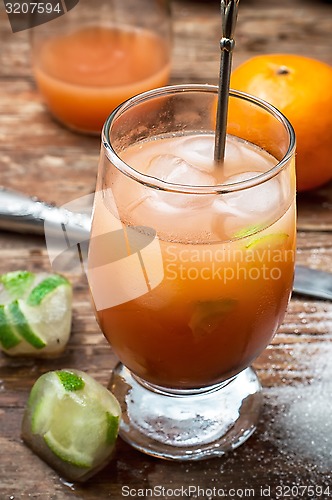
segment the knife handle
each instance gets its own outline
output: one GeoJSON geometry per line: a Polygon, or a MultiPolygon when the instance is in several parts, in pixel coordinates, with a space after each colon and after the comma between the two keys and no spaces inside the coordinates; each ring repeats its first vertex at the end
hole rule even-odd
{"type": "Polygon", "coordinates": [[[0,186],[0,229],[22,233],[37,234],[44,235],[44,224],[47,222],[48,232],[54,232],[54,236],[58,235],[61,229],[65,226],[76,232],[86,238],[89,233],[91,223],[89,214],[79,213],[72,212],[64,208],[54,206],[41,201],[34,197],[30,197],[16,191],[10,190],[0,186]]]}

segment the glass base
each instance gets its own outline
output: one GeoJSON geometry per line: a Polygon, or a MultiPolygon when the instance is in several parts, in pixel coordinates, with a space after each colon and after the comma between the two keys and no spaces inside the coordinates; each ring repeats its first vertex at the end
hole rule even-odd
{"type": "Polygon", "coordinates": [[[227,382],[198,390],[171,390],[152,385],[131,374],[120,362],[114,370],[109,387],[122,405],[122,422],[120,428],[120,436],[133,447],[152,456],[174,460],[200,460],[215,456],[220,456],[244,443],[255,430],[262,399],[261,386],[257,376],[252,368],[248,368],[227,382]]]}

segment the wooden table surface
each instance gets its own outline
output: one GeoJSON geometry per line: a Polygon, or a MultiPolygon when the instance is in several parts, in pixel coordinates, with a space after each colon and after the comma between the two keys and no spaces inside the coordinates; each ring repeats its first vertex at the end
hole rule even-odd
{"type": "MultiPolygon", "coordinates": [[[[84,370],[106,385],[116,360],[96,324],[89,300],[85,277],[73,276],[74,294],[72,335],[67,350],[59,357],[52,360],[12,358],[0,354],[0,499],[71,499],[124,498],[128,487],[132,488],[129,498],[178,498],[328,498],[332,496],[332,370],[330,361],[332,353],[332,303],[293,296],[284,322],[272,343],[254,363],[264,387],[264,403],[257,431],[243,446],[225,457],[194,463],[176,463],[159,460],[137,452],[119,439],[115,458],[107,467],[84,485],[67,484],[23,444],[20,438],[21,419],[29,392],[35,380],[44,372],[63,367],[76,367],[84,370]]],[[[58,204],[68,202],[93,190],[99,151],[99,139],[77,135],[61,127],[51,119],[43,105],[32,78],[29,60],[28,32],[12,34],[1,2],[0,10],[0,160],[1,184],[58,204]]],[[[332,4],[318,0],[241,0],[234,65],[258,53],[285,51],[311,56],[332,64],[332,4]]],[[[219,60],[218,40],[220,35],[218,1],[173,0],[172,5],[174,39],[172,83],[187,82],[217,83],[219,60]]],[[[331,237],[332,217],[332,184],[305,196],[299,196],[298,263],[325,270],[332,270],[332,241],[331,237]]],[[[23,268],[37,271],[50,269],[44,238],[0,231],[0,273],[23,268]]]]}

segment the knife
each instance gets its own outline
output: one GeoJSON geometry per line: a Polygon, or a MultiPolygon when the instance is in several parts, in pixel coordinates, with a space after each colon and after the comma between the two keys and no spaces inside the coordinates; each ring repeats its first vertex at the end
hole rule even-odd
{"type": "Polygon", "coordinates": [[[39,234],[43,236],[46,222],[49,234],[54,233],[55,238],[59,233],[62,227],[69,227],[73,235],[77,235],[79,242],[81,237],[89,238],[91,222],[92,200],[92,195],[86,196],[80,199],[88,199],[90,205],[83,208],[78,212],[66,208],[48,204],[33,197],[29,197],[22,193],[2,187],[0,185],[0,228],[9,231],[32,234],[39,234]]]}
{"type": "MultiPolygon", "coordinates": [[[[2,187],[0,187],[0,229],[22,233],[37,234],[43,235],[46,222],[48,235],[59,236],[60,228],[64,229],[70,236],[73,241],[85,241],[89,239],[91,220],[91,203],[92,195],[82,197],[86,202],[84,208],[78,212],[70,210],[65,207],[59,207],[47,204],[33,197],[29,197],[21,193],[2,187]]],[[[332,300],[332,273],[310,268],[300,265],[296,265],[293,292],[320,299],[332,300]]]]}
{"type": "Polygon", "coordinates": [[[321,299],[332,300],[332,273],[315,269],[300,265],[295,265],[295,274],[294,281],[293,292],[305,295],[312,297],[321,299]]]}

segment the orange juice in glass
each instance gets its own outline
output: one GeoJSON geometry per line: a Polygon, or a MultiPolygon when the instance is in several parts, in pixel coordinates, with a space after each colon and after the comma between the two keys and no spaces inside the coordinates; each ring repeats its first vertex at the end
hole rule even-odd
{"type": "Polygon", "coordinates": [[[214,162],[214,121],[217,87],[185,85],[164,88],[142,94],[124,103],[108,118],[103,131],[103,143],[96,191],[88,268],[89,283],[99,325],[121,362],[114,372],[110,386],[121,402],[123,413],[121,436],[138,449],[159,457],[182,460],[199,459],[222,454],[244,442],[254,430],[261,399],[259,380],[250,365],[269,343],[283,319],[292,288],[295,250],[295,216],[294,133],[288,121],[275,109],[262,101],[238,92],[231,92],[225,160],[223,166],[214,162]]]}
{"type": "Polygon", "coordinates": [[[32,35],[32,57],[34,74],[37,85],[50,111],[60,122],[77,131],[99,134],[107,117],[114,108],[129,97],[147,90],[167,84],[170,71],[170,25],[166,2],[139,0],[133,4],[130,0],[114,2],[110,5],[104,0],[89,3],[81,0],[78,6],[64,16],[47,24],[47,29],[43,26],[35,28],[32,35]]]}

